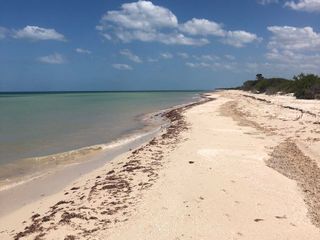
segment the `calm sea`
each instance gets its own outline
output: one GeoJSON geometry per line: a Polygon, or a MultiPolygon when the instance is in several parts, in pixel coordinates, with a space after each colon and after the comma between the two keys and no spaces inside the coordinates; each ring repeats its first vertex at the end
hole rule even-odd
{"type": "Polygon", "coordinates": [[[11,94],[0,94],[0,166],[15,162],[20,159],[32,158],[49,155],[81,148],[88,146],[107,143],[119,138],[124,135],[136,130],[143,128],[144,124],[141,119],[144,114],[151,113],[177,105],[193,101],[199,96],[199,92],[81,92],[77,93],[33,93],[11,94]]]}

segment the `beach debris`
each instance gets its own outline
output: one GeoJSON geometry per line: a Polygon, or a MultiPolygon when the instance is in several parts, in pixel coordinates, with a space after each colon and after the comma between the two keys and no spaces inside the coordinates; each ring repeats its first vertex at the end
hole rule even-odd
{"type": "Polygon", "coordinates": [[[166,118],[170,121],[170,125],[164,131],[160,136],[153,138],[150,142],[131,152],[126,161],[118,162],[116,166],[109,165],[114,169],[88,180],[84,186],[71,187],[70,192],[65,193],[65,198],[55,204],[46,212],[42,214],[35,213],[31,219],[30,225],[26,226],[24,230],[15,234],[13,239],[18,240],[27,238],[44,239],[47,234],[57,231],[63,226],[73,229],[78,236],[68,235],[63,239],[68,240],[81,238],[82,239],[97,239],[98,234],[102,233],[115,224],[127,221],[135,206],[140,200],[144,190],[150,188],[159,176],[159,171],[165,163],[162,159],[176,147],[178,143],[185,140],[179,136],[184,131],[190,129],[183,115],[184,111],[194,106],[213,100],[214,99],[206,99],[203,101],[194,103],[162,113],[162,117],[166,118]]]}
{"type": "Polygon", "coordinates": [[[319,183],[320,175],[320,169],[316,161],[307,156],[301,151],[293,139],[288,138],[283,142],[276,146],[270,156],[272,156],[266,162],[269,167],[274,169],[285,176],[297,182],[297,184],[304,196],[304,202],[306,203],[308,210],[308,215],[315,226],[320,227],[320,181],[319,183]]]}
{"type": "Polygon", "coordinates": [[[264,219],[258,218],[254,219],[255,222],[259,222],[264,221],[264,219]]]}

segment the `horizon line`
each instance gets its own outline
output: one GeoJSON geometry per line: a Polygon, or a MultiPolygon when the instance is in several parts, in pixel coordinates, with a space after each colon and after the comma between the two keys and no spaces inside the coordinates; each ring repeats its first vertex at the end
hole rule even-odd
{"type": "Polygon", "coordinates": [[[94,93],[113,92],[198,92],[213,91],[218,88],[208,90],[210,89],[203,89],[183,90],[184,89],[176,90],[65,90],[41,91],[0,91],[0,94],[4,94],[23,93],[65,93],[94,93]]]}

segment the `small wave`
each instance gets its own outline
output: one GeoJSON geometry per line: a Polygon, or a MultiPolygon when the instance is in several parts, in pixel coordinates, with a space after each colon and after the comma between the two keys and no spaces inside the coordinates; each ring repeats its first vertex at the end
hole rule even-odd
{"type": "Polygon", "coordinates": [[[51,170],[55,170],[60,167],[64,167],[76,164],[79,164],[85,161],[89,161],[92,155],[99,152],[106,151],[126,145],[143,138],[149,135],[154,134],[162,128],[160,127],[151,130],[147,132],[141,132],[128,135],[108,143],[89,146],[69,151],[45,156],[39,157],[30,158],[19,160],[14,163],[12,163],[1,166],[0,173],[0,191],[6,190],[23,184],[41,177],[49,173],[51,170]]]}

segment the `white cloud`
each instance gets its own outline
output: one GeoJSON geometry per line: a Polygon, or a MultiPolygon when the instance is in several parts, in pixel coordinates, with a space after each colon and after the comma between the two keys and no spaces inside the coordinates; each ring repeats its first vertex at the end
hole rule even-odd
{"type": "Polygon", "coordinates": [[[130,65],[124,64],[120,64],[116,63],[118,64],[112,64],[112,67],[118,70],[133,70],[133,69],[130,65]]]}
{"type": "Polygon", "coordinates": [[[206,19],[202,19],[192,18],[194,19],[188,21],[180,26],[180,30],[191,35],[201,35],[206,36],[210,35],[217,36],[225,36],[225,34],[226,34],[221,25],[213,21],[210,21],[206,19]]]}
{"type": "Polygon", "coordinates": [[[142,61],[139,56],[133,54],[130,50],[126,49],[124,49],[120,51],[120,54],[126,57],[130,60],[137,63],[142,63],[142,61]]]}
{"type": "Polygon", "coordinates": [[[247,44],[257,41],[258,42],[262,40],[261,38],[260,38],[255,34],[240,30],[238,31],[228,31],[225,38],[221,41],[224,43],[238,48],[243,47],[247,44]]]}
{"type": "Polygon", "coordinates": [[[121,9],[117,11],[109,11],[104,15],[100,21],[100,25],[96,26],[96,29],[101,32],[106,39],[110,40],[114,37],[123,42],[130,42],[134,40],[137,40],[145,42],[158,42],[166,44],[197,45],[202,45],[209,42],[200,38],[199,40],[186,37],[182,34],[175,31],[178,26],[178,21],[176,17],[169,9],[155,5],[149,1],[139,1],[137,2],[122,4],[121,9]],[[160,32],[164,29],[171,29],[171,32],[165,32],[167,33],[160,32]]]}
{"type": "Polygon", "coordinates": [[[284,69],[284,65],[287,69],[295,70],[298,72],[307,72],[309,71],[319,73],[320,71],[319,67],[320,63],[320,53],[311,54],[305,53],[300,53],[288,50],[281,50],[273,49],[266,54],[267,59],[276,63],[280,63],[280,64],[284,69]]]}
{"type": "Polygon", "coordinates": [[[175,27],[178,25],[178,21],[176,17],[169,9],[159,6],[155,5],[149,1],[137,1],[139,2],[127,3],[121,5],[121,10],[117,11],[109,11],[103,16],[101,21],[101,25],[105,27],[105,23],[112,23],[121,27],[129,29],[148,30],[148,31],[160,28],[169,27],[175,27]]]}
{"type": "Polygon", "coordinates": [[[39,40],[49,40],[64,41],[66,40],[64,36],[53,29],[43,28],[36,26],[26,26],[25,28],[15,31],[13,37],[15,38],[24,39],[28,39],[36,41],[39,40]]]}
{"type": "Polygon", "coordinates": [[[77,53],[84,54],[90,54],[93,53],[89,50],[80,48],[76,48],[75,50],[77,53]]]}
{"type": "Polygon", "coordinates": [[[320,12],[320,0],[300,0],[296,1],[287,1],[285,4],[285,6],[290,8],[294,10],[300,11],[313,12],[320,12]]]}
{"type": "Polygon", "coordinates": [[[155,40],[165,44],[174,45],[174,44],[183,45],[189,45],[200,46],[205,45],[209,43],[209,40],[204,38],[199,39],[187,37],[184,35],[180,33],[176,33],[168,34],[159,33],[157,36],[157,38],[155,40]]]}
{"type": "MultiPolygon", "coordinates": [[[[178,32],[164,33],[156,31],[131,30],[129,31],[122,28],[117,28],[119,29],[114,29],[113,33],[116,38],[123,42],[130,42],[134,40],[138,40],[144,42],[158,42],[169,45],[175,45],[173,44],[184,45],[197,45],[199,46],[204,45],[209,43],[209,41],[208,40],[203,38],[199,39],[187,37],[183,34],[178,32]]],[[[106,39],[111,40],[112,38],[109,33],[108,35],[107,33],[108,38],[106,39]]],[[[105,32],[104,35],[105,37],[105,32]]]]}
{"type": "MultiPolygon", "coordinates": [[[[225,42],[234,46],[241,47],[248,43],[253,42],[248,37],[243,40],[234,40],[235,37],[231,36],[229,32],[223,29],[221,24],[205,19],[200,19],[194,18],[182,24],[179,24],[177,17],[168,9],[164,7],[155,5],[150,1],[140,0],[136,2],[122,4],[120,10],[108,11],[101,19],[99,24],[96,28],[106,40],[118,40],[127,43],[132,41],[153,42],[157,42],[169,45],[185,45],[202,46],[210,43],[207,37],[212,37],[227,38],[225,42]]],[[[243,31],[235,31],[233,35],[239,35],[239,33],[247,33],[243,31]]],[[[255,33],[249,36],[256,36],[255,33]]]]}
{"type": "Polygon", "coordinates": [[[189,62],[188,60],[185,64],[185,65],[191,68],[204,69],[209,69],[215,71],[231,71],[235,72],[239,68],[239,64],[234,61],[235,59],[234,57],[230,55],[226,55],[222,57],[211,54],[204,54],[202,55],[193,55],[189,62]],[[232,60],[230,59],[228,58],[232,58],[232,60]]]}
{"type": "Polygon", "coordinates": [[[160,56],[164,59],[172,59],[173,57],[174,56],[170,53],[161,53],[160,56]]]}
{"type": "Polygon", "coordinates": [[[222,25],[215,22],[204,19],[199,19],[193,18],[193,19],[185,23],[180,26],[180,30],[186,33],[191,35],[214,36],[220,37],[225,44],[231,45],[235,47],[244,47],[246,44],[262,40],[257,35],[252,33],[240,30],[234,31],[227,31],[223,29],[222,25]]]}
{"type": "Polygon", "coordinates": [[[2,39],[6,38],[8,30],[5,28],[0,26],[0,39],[2,39]]]}
{"type": "Polygon", "coordinates": [[[320,57],[320,33],[315,32],[312,27],[306,27],[300,28],[289,26],[272,26],[267,28],[272,34],[271,38],[268,44],[269,51],[267,52],[266,57],[275,67],[280,68],[287,71],[302,72],[314,72],[319,73],[320,57]]]}
{"type": "Polygon", "coordinates": [[[58,53],[56,53],[46,56],[39,57],[38,60],[39,61],[43,63],[52,64],[62,64],[66,62],[66,61],[63,55],[62,55],[58,53]]]}
{"type": "Polygon", "coordinates": [[[269,48],[274,48],[292,50],[320,50],[320,34],[314,31],[312,27],[299,28],[288,26],[271,26],[267,29],[273,34],[271,40],[268,44],[269,48]]]}
{"type": "Polygon", "coordinates": [[[105,39],[110,40],[112,40],[112,38],[109,34],[105,33],[102,34],[102,35],[105,39]]]}

